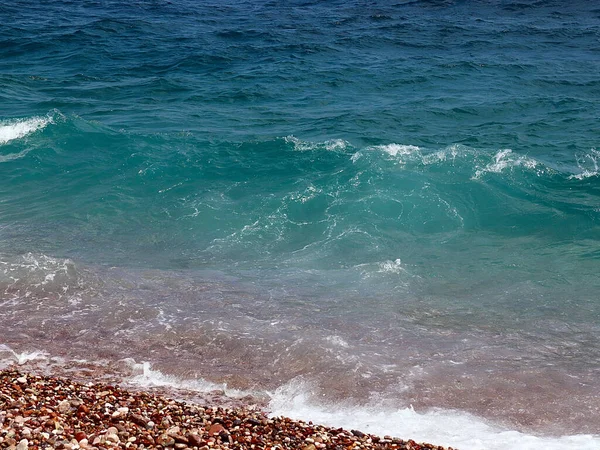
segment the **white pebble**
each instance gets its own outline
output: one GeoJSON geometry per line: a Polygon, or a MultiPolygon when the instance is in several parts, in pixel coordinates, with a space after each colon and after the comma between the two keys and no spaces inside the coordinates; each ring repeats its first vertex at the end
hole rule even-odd
{"type": "Polygon", "coordinates": [[[110,433],[112,434],[107,434],[105,437],[106,441],[110,441],[115,443],[119,443],[120,442],[120,438],[115,434],[110,433]]]}
{"type": "Polygon", "coordinates": [[[63,400],[58,404],[58,408],[59,412],[64,413],[69,412],[71,408],[71,406],[68,400],[63,400]]]}

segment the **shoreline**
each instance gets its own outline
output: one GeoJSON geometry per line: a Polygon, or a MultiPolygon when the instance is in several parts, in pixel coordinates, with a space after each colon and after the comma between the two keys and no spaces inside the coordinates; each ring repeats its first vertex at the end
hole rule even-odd
{"type": "Polygon", "coordinates": [[[19,450],[28,449],[84,449],[123,448],[134,449],[157,448],[201,450],[218,449],[290,449],[313,450],[324,449],[341,450],[346,449],[449,450],[453,448],[401,439],[389,436],[381,437],[359,431],[328,427],[282,417],[269,418],[260,408],[244,407],[201,406],[195,403],[178,401],[145,391],[136,391],[101,383],[79,383],[68,378],[31,374],[10,367],[0,371],[0,447],[19,450]]]}

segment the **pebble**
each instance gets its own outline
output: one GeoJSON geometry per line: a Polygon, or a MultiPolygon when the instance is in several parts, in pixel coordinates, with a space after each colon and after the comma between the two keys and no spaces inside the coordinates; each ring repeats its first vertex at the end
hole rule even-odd
{"type": "Polygon", "coordinates": [[[79,431],[77,432],[75,432],[74,435],[75,439],[79,442],[86,438],[87,437],[85,432],[79,431]]]}
{"type": "Polygon", "coordinates": [[[58,404],[58,408],[59,412],[63,413],[63,414],[68,412],[71,410],[71,406],[69,401],[67,400],[63,400],[58,404]]]}
{"type": "Polygon", "coordinates": [[[356,430],[344,431],[282,417],[270,418],[256,407],[232,409],[215,406],[206,408],[173,400],[147,393],[134,393],[109,385],[88,383],[84,385],[59,378],[23,374],[12,368],[0,371],[0,448],[11,448],[16,450],[37,449],[82,449],[87,450],[117,448],[140,450],[160,447],[165,448],[209,450],[276,450],[319,450],[323,449],[336,450],[364,449],[385,450],[446,450],[442,447],[429,444],[420,444],[386,436],[382,439],[356,430]],[[22,378],[28,384],[27,390],[20,388],[22,378]]]}
{"type": "Polygon", "coordinates": [[[164,447],[173,446],[175,443],[175,439],[170,436],[167,434],[162,434],[156,439],[156,443],[163,446],[164,447]]]}

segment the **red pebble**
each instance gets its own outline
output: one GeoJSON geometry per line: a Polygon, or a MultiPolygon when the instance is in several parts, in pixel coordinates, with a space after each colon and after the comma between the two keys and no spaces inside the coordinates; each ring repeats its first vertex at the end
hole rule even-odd
{"type": "Polygon", "coordinates": [[[84,431],[79,431],[74,434],[74,436],[78,443],[79,442],[82,440],[87,438],[86,433],[82,432],[84,431]]]}
{"type": "Polygon", "coordinates": [[[208,433],[210,436],[217,435],[224,431],[225,431],[225,429],[222,425],[217,423],[212,425],[209,430],[208,433]]]}

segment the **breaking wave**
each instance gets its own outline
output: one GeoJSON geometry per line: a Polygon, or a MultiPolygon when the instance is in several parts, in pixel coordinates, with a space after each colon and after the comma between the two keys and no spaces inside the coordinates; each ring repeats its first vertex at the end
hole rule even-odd
{"type": "Polygon", "coordinates": [[[35,117],[23,119],[15,119],[0,121],[0,146],[14,140],[19,139],[44,128],[49,124],[53,123],[54,120],[52,115],[48,115],[43,117],[35,117]]]}

